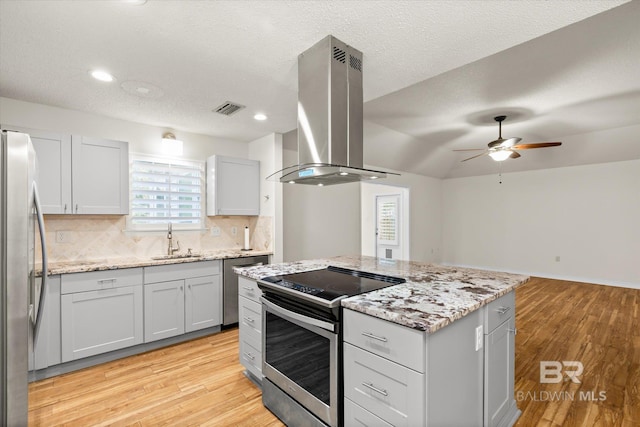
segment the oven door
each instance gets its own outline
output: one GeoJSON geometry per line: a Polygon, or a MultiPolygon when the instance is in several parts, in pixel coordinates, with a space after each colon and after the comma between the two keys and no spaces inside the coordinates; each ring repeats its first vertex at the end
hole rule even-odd
{"type": "Polygon", "coordinates": [[[270,298],[268,294],[261,298],[263,305],[263,374],[283,391],[329,426],[338,426],[338,349],[338,323],[329,319],[324,319],[316,315],[309,316],[301,309],[282,300],[270,298]]]}

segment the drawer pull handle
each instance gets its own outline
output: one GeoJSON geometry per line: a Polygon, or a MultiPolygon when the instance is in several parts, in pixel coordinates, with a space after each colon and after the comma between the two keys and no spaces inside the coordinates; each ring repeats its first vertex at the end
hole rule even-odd
{"type": "Polygon", "coordinates": [[[255,360],[255,356],[250,353],[245,352],[244,354],[246,358],[250,359],[251,360],[255,360]]]}
{"type": "Polygon", "coordinates": [[[386,390],[377,388],[373,384],[364,382],[363,381],[362,385],[384,396],[388,396],[388,394],[386,390]]]}
{"type": "Polygon", "coordinates": [[[387,342],[387,339],[384,337],[377,336],[371,333],[367,332],[362,332],[362,335],[382,342],[387,342]]]}
{"type": "Polygon", "coordinates": [[[248,317],[244,317],[244,320],[249,323],[254,323],[254,319],[248,317]]]}
{"type": "Polygon", "coordinates": [[[517,335],[517,328],[512,328],[514,329],[507,329],[507,331],[513,333],[515,335],[517,335]]]}
{"type": "Polygon", "coordinates": [[[496,311],[501,315],[502,315],[509,311],[511,307],[507,306],[508,307],[501,306],[494,311],[496,311]]]}
{"type": "Polygon", "coordinates": [[[109,278],[107,279],[103,279],[96,281],[101,284],[108,283],[114,283],[118,280],[115,278],[109,278]]]}

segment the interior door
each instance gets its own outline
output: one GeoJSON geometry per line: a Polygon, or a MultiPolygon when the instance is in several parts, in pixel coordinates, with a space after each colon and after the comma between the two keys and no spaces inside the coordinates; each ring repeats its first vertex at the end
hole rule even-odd
{"type": "Polygon", "coordinates": [[[392,195],[380,195],[376,196],[376,257],[391,259],[403,259],[402,247],[401,212],[401,194],[394,194],[392,195]]]}

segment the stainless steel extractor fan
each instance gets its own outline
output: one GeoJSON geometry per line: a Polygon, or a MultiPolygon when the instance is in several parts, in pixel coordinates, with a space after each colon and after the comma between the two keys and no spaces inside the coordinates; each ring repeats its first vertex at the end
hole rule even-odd
{"type": "Polygon", "coordinates": [[[298,164],[283,169],[266,178],[284,183],[315,185],[320,186],[381,179],[389,175],[399,174],[363,168],[363,123],[362,52],[344,43],[332,36],[328,36],[298,56],[298,164]]]}
{"type": "Polygon", "coordinates": [[[562,144],[561,142],[551,142],[529,143],[520,144],[521,138],[517,137],[506,138],[502,138],[501,129],[501,124],[508,117],[504,115],[494,117],[494,119],[499,125],[499,138],[488,143],[488,149],[456,149],[452,151],[482,151],[484,152],[465,159],[462,162],[466,161],[486,155],[489,155],[494,161],[502,161],[512,157],[514,159],[522,156],[515,150],[533,149],[558,146],[562,144]]]}

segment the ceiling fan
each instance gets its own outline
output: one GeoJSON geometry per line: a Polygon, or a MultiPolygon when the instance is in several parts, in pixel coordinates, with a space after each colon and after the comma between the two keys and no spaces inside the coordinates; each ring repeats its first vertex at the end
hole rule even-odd
{"type": "Polygon", "coordinates": [[[518,137],[504,138],[503,140],[501,133],[501,125],[507,116],[503,115],[494,117],[494,119],[499,125],[499,138],[489,143],[488,144],[488,149],[457,149],[452,151],[485,151],[482,153],[462,160],[462,162],[486,155],[489,155],[494,161],[503,161],[509,158],[518,158],[522,156],[515,150],[518,150],[540,148],[557,146],[561,145],[561,142],[550,142],[532,143],[518,144],[522,139],[518,137]]]}

